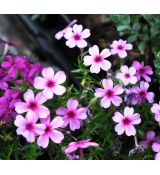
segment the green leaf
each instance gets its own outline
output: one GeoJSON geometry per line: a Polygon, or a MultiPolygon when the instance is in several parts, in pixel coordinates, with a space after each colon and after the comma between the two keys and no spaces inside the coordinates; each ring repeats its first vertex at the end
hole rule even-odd
{"type": "Polygon", "coordinates": [[[117,30],[121,32],[122,31],[127,30],[125,29],[129,29],[129,26],[125,25],[120,25],[122,26],[118,26],[117,29],[117,30]]]}
{"type": "Polygon", "coordinates": [[[137,40],[137,34],[133,34],[135,35],[131,35],[129,38],[128,36],[128,42],[132,42],[137,40]]]}

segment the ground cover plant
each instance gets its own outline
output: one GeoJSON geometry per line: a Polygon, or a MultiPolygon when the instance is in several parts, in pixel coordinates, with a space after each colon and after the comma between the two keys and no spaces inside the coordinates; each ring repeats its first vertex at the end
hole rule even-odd
{"type": "MultiPolygon", "coordinates": [[[[78,87],[68,81],[68,77],[64,70],[55,71],[51,66],[47,67],[39,63],[32,63],[29,58],[24,56],[14,55],[10,52],[10,48],[9,44],[5,44],[5,48],[0,60],[0,147],[0,159],[51,159],[80,160],[84,159],[89,160],[137,159],[144,160],[155,159],[160,160],[160,136],[159,129],[160,115],[159,90],[159,86],[160,64],[160,55],[158,43],[154,42],[154,46],[150,51],[154,61],[154,66],[148,64],[148,53],[145,55],[149,40],[144,44],[144,38],[139,36],[140,34],[149,35],[149,30],[143,31],[138,26],[135,32],[131,30],[140,24],[140,18],[144,18],[149,23],[151,23],[152,40],[153,42],[153,32],[152,25],[158,27],[160,19],[155,16],[150,16],[142,15],[137,18],[129,15],[111,15],[110,20],[115,21],[115,27],[121,32],[117,38],[109,44],[107,48],[100,48],[97,43],[89,46],[88,39],[94,35],[89,29],[79,24],[77,20],[72,21],[68,26],[56,33],[55,39],[64,41],[64,45],[69,49],[78,48],[79,50],[76,60],[76,69],[72,71],[80,82],[80,86],[78,87]],[[142,54],[139,58],[135,59],[132,53],[137,52],[142,54]],[[153,24],[151,17],[157,22],[153,24]],[[116,65],[113,63],[116,59],[116,65]]],[[[159,37],[158,32],[154,35],[159,37]]]]}

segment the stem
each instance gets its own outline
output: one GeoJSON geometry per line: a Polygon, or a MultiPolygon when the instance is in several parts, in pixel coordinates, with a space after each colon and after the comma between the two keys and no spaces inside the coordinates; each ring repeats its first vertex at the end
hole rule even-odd
{"type": "Polygon", "coordinates": [[[83,58],[83,50],[85,49],[80,49],[81,61],[83,58]]]}
{"type": "Polygon", "coordinates": [[[83,149],[81,147],[79,150],[80,158],[80,160],[83,160],[84,158],[83,149]]]}
{"type": "Polygon", "coordinates": [[[134,137],[135,145],[136,149],[138,146],[138,142],[136,134],[134,137]]]}

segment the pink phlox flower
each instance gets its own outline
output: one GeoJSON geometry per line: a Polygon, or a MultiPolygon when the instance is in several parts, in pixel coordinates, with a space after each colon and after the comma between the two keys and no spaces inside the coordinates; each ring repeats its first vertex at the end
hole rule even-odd
{"type": "Polygon", "coordinates": [[[113,81],[110,79],[104,79],[103,78],[102,83],[103,88],[98,88],[95,90],[95,94],[94,95],[98,98],[102,98],[101,101],[101,106],[105,108],[109,108],[111,104],[111,102],[116,106],[120,106],[120,105],[122,102],[122,98],[118,96],[124,92],[124,89],[123,89],[121,84],[117,85],[114,88],[113,85],[113,81]]]}
{"type": "Polygon", "coordinates": [[[115,131],[116,131],[118,135],[122,135],[125,132],[127,136],[135,136],[136,134],[136,130],[134,126],[135,125],[140,124],[141,122],[140,114],[138,113],[134,113],[134,109],[129,107],[125,107],[124,111],[124,115],[123,115],[119,112],[115,112],[114,117],[112,118],[114,122],[118,123],[115,127],[115,131]]]}
{"type": "Polygon", "coordinates": [[[55,38],[58,40],[60,40],[63,36],[64,38],[64,36],[68,29],[72,27],[76,22],[77,24],[77,20],[73,20],[69,25],[62,30],[61,30],[55,34],[55,38]]]}
{"type": "Polygon", "coordinates": [[[84,60],[83,64],[86,66],[91,66],[90,69],[91,73],[96,73],[96,74],[100,72],[100,68],[101,69],[105,71],[108,71],[111,67],[111,63],[107,60],[104,59],[108,57],[111,55],[111,54],[109,50],[110,49],[104,49],[100,52],[99,53],[99,49],[97,45],[92,46],[94,47],[89,48],[89,54],[91,55],[86,55],[83,60],[84,60]]]}
{"type": "Polygon", "coordinates": [[[77,47],[76,46],[80,48],[84,48],[87,47],[87,42],[84,40],[90,36],[90,30],[88,29],[83,30],[83,26],[81,25],[74,24],[73,28],[68,28],[64,36],[66,40],[67,38],[66,45],[71,48],[77,47]]]}
{"type": "Polygon", "coordinates": [[[52,99],[53,98],[53,94],[60,95],[60,96],[64,94],[66,90],[66,88],[64,86],[60,85],[66,81],[66,76],[64,72],[62,71],[58,71],[54,76],[54,72],[53,68],[49,67],[48,68],[44,68],[42,71],[42,75],[43,77],[38,76],[38,77],[35,78],[34,83],[34,87],[39,90],[43,90],[43,92],[42,92],[44,96],[48,99],[52,99]]]}
{"type": "Polygon", "coordinates": [[[90,147],[99,147],[99,144],[95,143],[96,142],[91,142],[90,139],[86,139],[88,140],[83,140],[75,142],[73,142],[69,143],[69,144],[65,150],[66,155],[67,154],[71,154],[69,153],[76,151],[78,149],[82,149],[90,147]]]}
{"type": "Polygon", "coordinates": [[[132,88],[132,92],[135,93],[137,99],[139,104],[145,102],[147,100],[149,103],[153,103],[154,97],[154,93],[152,92],[148,92],[149,84],[147,82],[141,81],[140,84],[139,88],[138,86],[133,86],[132,88]]]}
{"type": "Polygon", "coordinates": [[[143,146],[145,148],[149,148],[147,147],[152,146],[153,142],[154,144],[155,142],[160,144],[160,136],[155,137],[155,132],[153,131],[148,131],[146,135],[146,136],[145,140],[140,141],[139,145],[143,146]]]}
{"type": "Polygon", "coordinates": [[[32,116],[36,118],[46,118],[50,113],[49,109],[46,107],[42,105],[47,100],[43,95],[42,93],[38,93],[34,98],[34,92],[30,89],[28,89],[27,92],[24,93],[23,97],[25,101],[26,102],[19,102],[15,103],[15,110],[18,114],[22,114],[27,112],[27,115],[32,116]]]}
{"type": "Polygon", "coordinates": [[[26,138],[27,141],[30,142],[35,142],[35,137],[38,135],[42,135],[44,133],[45,127],[43,124],[37,124],[36,121],[37,123],[37,118],[34,117],[30,115],[26,115],[25,119],[22,115],[18,115],[17,114],[16,119],[14,122],[15,126],[19,127],[16,129],[17,135],[21,135],[26,138]]]}
{"type": "Polygon", "coordinates": [[[159,100],[159,104],[155,103],[153,105],[151,108],[151,110],[155,115],[155,117],[154,117],[157,122],[159,122],[160,120],[160,102],[159,100]]]}
{"type": "Polygon", "coordinates": [[[124,65],[123,66],[122,65],[120,69],[121,71],[122,72],[118,72],[116,75],[116,78],[121,80],[125,86],[129,84],[136,84],[137,80],[136,75],[135,77],[136,71],[137,70],[133,67],[128,68],[128,66],[124,65]]]}
{"type": "Polygon", "coordinates": [[[41,135],[39,137],[37,141],[37,144],[41,147],[45,148],[47,147],[49,143],[49,139],[50,139],[55,143],[59,144],[64,138],[64,137],[63,133],[57,130],[58,128],[62,126],[64,122],[63,121],[61,117],[55,117],[50,123],[50,116],[49,116],[45,119],[41,119],[41,123],[45,126],[45,132],[41,135]]]}
{"type": "Polygon", "coordinates": [[[145,81],[150,82],[151,82],[151,78],[147,75],[152,75],[153,73],[153,71],[151,67],[149,66],[144,66],[144,62],[142,61],[143,62],[135,61],[134,61],[132,65],[136,70],[136,76],[139,81],[141,78],[144,78],[145,81]]]}
{"type": "Polygon", "coordinates": [[[126,49],[127,50],[132,50],[133,47],[132,44],[127,43],[127,41],[120,39],[118,40],[120,41],[115,41],[117,40],[113,41],[113,43],[111,45],[111,49],[112,47],[111,51],[112,55],[119,54],[117,55],[121,58],[125,58],[127,55],[126,49]]]}
{"type": "Polygon", "coordinates": [[[74,131],[77,129],[80,129],[81,125],[80,121],[83,120],[85,120],[87,117],[87,113],[88,109],[86,107],[78,108],[79,103],[78,102],[78,101],[71,98],[70,98],[67,103],[67,108],[61,107],[56,110],[56,114],[60,116],[63,116],[63,119],[64,123],[62,127],[64,128],[69,124],[71,130],[74,131]]]}
{"type": "Polygon", "coordinates": [[[155,153],[156,151],[155,160],[160,160],[160,144],[158,143],[153,143],[152,148],[152,149],[155,153]]]}

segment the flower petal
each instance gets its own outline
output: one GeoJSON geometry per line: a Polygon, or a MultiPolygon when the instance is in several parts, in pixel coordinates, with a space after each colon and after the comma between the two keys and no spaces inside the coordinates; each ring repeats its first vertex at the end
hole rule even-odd
{"type": "Polygon", "coordinates": [[[42,74],[45,79],[53,79],[54,75],[54,69],[51,67],[46,67],[48,68],[45,68],[42,70],[42,74]]]}
{"type": "Polygon", "coordinates": [[[65,82],[66,80],[66,73],[65,75],[64,71],[60,71],[56,73],[54,77],[54,79],[56,82],[56,83],[60,84],[65,82]]]}
{"type": "Polygon", "coordinates": [[[56,117],[52,120],[51,124],[53,128],[57,128],[62,126],[64,123],[63,119],[61,118],[63,117],[56,117]]]}
{"type": "Polygon", "coordinates": [[[64,138],[64,136],[62,132],[55,130],[54,130],[52,135],[50,135],[50,139],[51,138],[53,142],[57,143],[61,143],[64,138]]]}
{"type": "Polygon", "coordinates": [[[44,78],[40,77],[36,77],[34,80],[34,85],[33,86],[37,89],[44,89],[45,85],[45,81],[44,78]]]}

